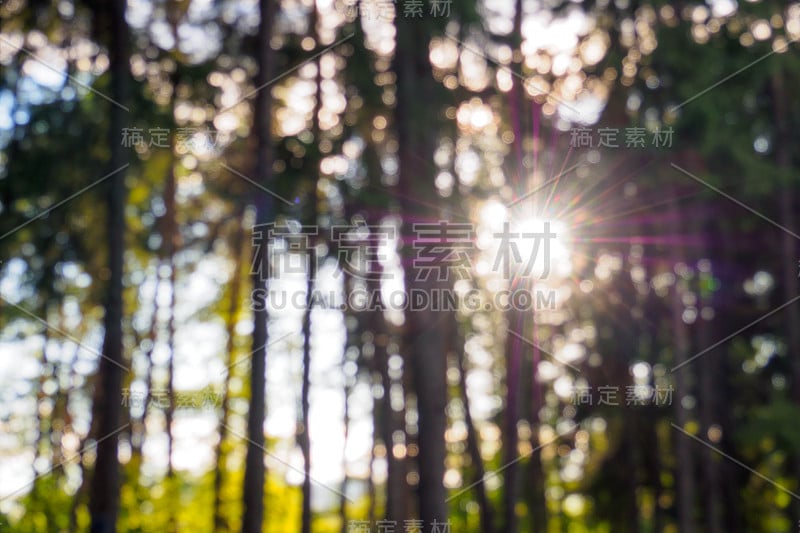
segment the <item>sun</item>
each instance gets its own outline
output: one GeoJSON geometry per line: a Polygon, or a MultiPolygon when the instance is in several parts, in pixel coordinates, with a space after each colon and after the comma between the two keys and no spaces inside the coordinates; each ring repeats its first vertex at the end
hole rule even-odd
{"type": "Polygon", "coordinates": [[[563,279],[570,276],[572,269],[572,258],[569,244],[571,239],[568,226],[564,221],[546,216],[534,217],[514,216],[507,207],[495,200],[490,200],[483,205],[479,212],[480,225],[483,230],[478,233],[479,246],[495,258],[482,263],[479,270],[485,273],[492,269],[490,265],[498,266],[497,256],[502,253],[511,263],[512,269],[519,275],[541,279],[563,279]]]}
{"type": "Polygon", "coordinates": [[[512,234],[519,236],[517,246],[523,263],[530,263],[530,272],[526,272],[528,275],[546,279],[552,276],[562,278],[571,274],[572,266],[571,256],[568,244],[567,224],[559,220],[543,217],[531,217],[517,220],[512,219],[509,224],[512,234]]]}

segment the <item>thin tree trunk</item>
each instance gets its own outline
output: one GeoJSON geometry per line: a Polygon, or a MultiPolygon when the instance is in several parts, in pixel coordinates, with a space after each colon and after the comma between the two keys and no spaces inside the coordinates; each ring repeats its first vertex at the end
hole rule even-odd
{"type": "Polygon", "coordinates": [[[167,385],[165,419],[167,443],[167,462],[166,487],[170,503],[168,513],[168,532],[173,533],[177,530],[176,515],[177,501],[173,500],[176,490],[176,482],[172,456],[174,447],[173,426],[175,404],[174,397],[175,339],[175,333],[176,271],[175,257],[178,244],[178,231],[176,207],[174,161],[171,161],[167,176],[164,193],[165,213],[164,238],[166,257],[166,262],[169,268],[169,280],[170,294],[168,304],[168,315],[166,327],[167,341],[167,347],[169,354],[167,373],[167,385]]]}
{"type": "MultiPolygon", "coordinates": [[[[546,532],[548,525],[548,517],[545,494],[545,478],[542,464],[541,445],[539,441],[539,433],[538,429],[540,425],[538,411],[531,417],[531,445],[532,449],[528,461],[528,483],[530,488],[528,498],[529,511],[531,523],[531,531],[537,531],[546,532]]],[[[536,402],[533,406],[538,406],[542,402],[536,402]]]]}
{"type": "MultiPolygon", "coordinates": [[[[78,453],[79,460],[75,463],[80,472],[81,482],[77,490],[70,503],[69,512],[69,518],[67,530],[70,533],[76,533],[78,530],[77,520],[78,522],[77,511],[82,499],[85,494],[87,486],[84,466],[82,458],[84,454],[78,453]]],[[[69,376],[66,382],[71,385],[75,382],[73,378],[76,374],[75,367],[80,347],[76,346],[70,359],[67,363],[69,370],[69,376]]],[[[64,428],[72,426],[72,417],[69,411],[69,392],[68,390],[64,403],[64,409],[63,413],[64,419],[64,428]]],[[[85,439],[81,439],[79,450],[83,450],[85,439]]]]}
{"type": "MultiPolygon", "coordinates": [[[[309,423],[310,417],[310,403],[309,399],[310,391],[311,341],[311,320],[314,284],[314,259],[312,251],[309,258],[309,269],[307,273],[306,296],[306,308],[303,318],[303,324],[302,328],[304,341],[303,350],[303,361],[301,397],[302,426],[298,439],[304,463],[302,490],[301,533],[310,533],[312,524],[311,495],[311,457],[309,423]]],[[[316,205],[316,194],[311,201],[316,205]]]]}
{"type": "MultiPolygon", "coordinates": [[[[702,463],[705,507],[704,520],[704,529],[710,533],[722,533],[725,529],[723,523],[721,471],[718,454],[709,448],[705,447],[700,452],[703,458],[702,463]]],[[[718,423],[718,402],[720,398],[720,389],[719,380],[723,377],[718,374],[722,367],[720,360],[722,356],[721,349],[710,353],[697,362],[700,385],[698,389],[700,396],[700,417],[701,427],[706,433],[713,425],[718,423]]],[[[697,324],[697,345],[702,348],[712,345],[716,337],[713,333],[713,324],[699,316],[697,324]]],[[[711,297],[704,295],[702,286],[699,290],[700,298],[700,309],[713,304],[711,297]]]]}
{"type": "MultiPolygon", "coordinates": [[[[619,531],[638,533],[642,530],[642,516],[638,491],[641,480],[642,446],[642,426],[646,423],[640,419],[641,406],[629,405],[626,397],[625,416],[622,432],[623,467],[626,473],[625,480],[624,504],[623,515],[626,521],[619,531]]],[[[612,312],[612,316],[628,316],[629,323],[623,325],[618,321],[613,326],[616,331],[613,336],[621,353],[641,357],[642,352],[640,341],[645,333],[641,321],[638,317],[642,316],[640,296],[631,277],[620,275],[616,284],[620,304],[617,313],[612,312]]],[[[630,358],[619,358],[619,371],[614,374],[620,377],[619,390],[624,392],[626,386],[632,385],[629,370],[631,362],[630,358]]],[[[637,221],[630,228],[633,235],[639,235],[643,230],[637,221]]],[[[633,265],[628,262],[628,268],[632,269],[633,265]]],[[[623,253],[631,251],[628,247],[623,253]]]]}
{"type": "MultiPolygon", "coordinates": [[[[640,425],[640,450],[642,477],[642,485],[652,490],[653,501],[659,502],[663,493],[663,487],[661,475],[663,468],[661,457],[666,452],[661,447],[657,424],[648,421],[656,420],[660,410],[651,397],[649,405],[640,407],[643,411],[641,418],[645,422],[640,425]]],[[[658,363],[659,358],[657,353],[655,325],[645,317],[656,316],[662,311],[661,305],[656,309],[652,309],[653,302],[661,303],[661,299],[655,297],[652,291],[642,291],[636,288],[636,311],[637,319],[641,324],[635,333],[638,350],[642,355],[642,359],[648,361],[651,367],[658,363]]],[[[643,520],[643,529],[647,531],[662,532],[665,511],[661,505],[656,504],[650,517],[643,520]]],[[[644,268],[642,255],[636,254],[636,260],[631,249],[630,268],[639,267],[644,268]]],[[[647,227],[643,224],[636,226],[636,232],[647,232],[647,227]]],[[[655,394],[655,379],[653,381],[653,394],[655,394]]],[[[646,276],[652,275],[648,267],[646,276]]]]}
{"type": "MultiPolygon", "coordinates": [[[[518,527],[518,520],[516,509],[520,486],[519,481],[518,440],[518,429],[520,402],[521,355],[522,347],[519,338],[507,333],[505,350],[506,358],[506,407],[504,415],[503,448],[503,465],[508,465],[504,472],[503,507],[503,530],[510,533],[517,531],[518,527]]],[[[524,322],[519,312],[509,307],[507,314],[507,329],[515,331],[519,331],[524,322]]]]}
{"type": "Polygon", "coordinates": [[[482,533],[494,533],[494,523],[493,510],[487,494],[486,486],[484,481],[485,475],[485,469],[480,451],[480,444],[478,434],[472,417],[467,386],[465,356],[462,338],[458,331],[458,326],[454,320],[452,325],[454,342],[453,351],[459,375],[459,384],[464,410],[464,421],[467,432],[467,449],[472,465],[474,473],[474,486],[476,499],[479,506],[479,515],[482,533]]]}
{"type": "MultiPolygon", "coordinates": [[[[178,527],[177,520],[177,483],[173,464],[174,443],[173,428],[175,408],[174,378],[175,368],[175,318],[177,273],[176,268],[176,255],[179,245],[180,235],[177,220],[175,171],[176,135],[172,134],[170,146],[170,159],[164,191],[165,217],[163,245],[169,270],[169,279],[170,295],[168,304],[167,333],[167,347],[169,354],[167,373],[167,402],[165,414],[167,445],[167,464],[166,487],[169,505],[167,529],[169,533],[175,533],[178,527]]],[[[178,31],[180,12],[179,4],[174,0],[167,5],[167,14],[176,48],[179,41],[178,31]]],[[[177,68],[170,77],[172,88],[169,107],[174,110],[180,78],[177,68]]]]}
{"type": "MultiPolygon", "coordinates": [[[[310,533],[312,529],[311,488],[311,462],[310,419],[310,404],[311,330],[311,319],[313,303],[313,294],[316,269],[316,258],[313,247],[308,256],[309,268],[307,273],[306,296],[306,307],[303,319],[303,364],[301,394],[302,428],[298,438],[304,463],[304,471],[302,487],[301,533],[310,533]]],[[[322,101],[321,92],[321,57],[316,60],[316,71],[315,82],[316,88],[315,101],[312,113],[312,133],[318,147],[321,140],[320,136],[319,115],[322,101]]],[[[317,186],[318,176],[314,173],[311,185],[312,193],[308,217],[311,225],[317,225],[317,186]]],[[[315,0],[312,7],[309,25],[309,33],[314,36],[316,45],[319,39],[317,28],[318,11],[315,0]]],[[[317,163],[314,168],[319,168],[317,163]]]]}
{"type": "MultiPolygon", "coordinates": [[[[264,512],[264,496],[266,471],[264,459],[264,425],[266,410],[265,404],[267,324],[267,314],[265,306],[258,306],[253,312],[254,328],[250,391],[251,396],[248,414],[248,441],[245,468],[243,500],[244,506],[242,525],[242,533],[259,533],[263,530],[264,512]]],[[[266,186],[270,185],[272,172],[271,121],[271,87],[265,87],[256,94],[254,128],[257,141],[257,162],[255,173],[258,182],[266,186]]],[[[257,42],[257,59],[259,70],[256,86],[263,87],[270,81],[273,69],[273,56],[270,44],[275,5],[272,0],[259,0],[260,19],[257,42]]],[[[272,198],[265,194],[258,194],[256,202],[256,224],[261,227],[269,222],[274,213],[272,198]]],[[[257,267],[253,277],[253,288],[261,288],[265,281],[261,277],[267,275],[267,261],[266,242],[264,246],[256,247],[258,256],[253,260],[257,267]]]]}
{"type": "MultiPolygon", "coordinates": [[[[427,527],[447,520],[446,490],[443,484],[446,452],[444,436],[447,424],[445,409],[447,400],[446,363],[445,351],[446,339],[439,332],[448,313],[426,308],[409,310],[406,316],[406,345],[417,400],[418,418],[418,462],[419,474],[418,497],[420,518],[427,527]]],[[[437,198],[429,165],[418,163],[430,160],[435,139],[431,138],[429,120],[433,103],[432,74],[428,60],[427,37],[419,21],[398,18],[395,62],[398,90],[395,112],[399,149],[399,176],[404,198],[437,198]]],[[[448,286],[431,275],[427,280],[417,280],[410,263],[405,263],[406,290],[417,290],[430,295],[437,292],[442,293],[448,286]]],[[[404,201],[403,210],[408,217],[404,222],[406,231],[410,229],[409,221],[423,216],[415,202],[404,201]]]]}
{"type": "MultiPolygon", "coordinates": [[[[790,146],[796,146],[796,135],[790,130],[787,118],[790,113],[785,85],[785,73],[778,71],[772,75],[772,90],[774,106],[774,115],[777,128],[775,139],[775,152],[778,166],[781,171],[788,173],[791,169],[792,159],[790,146]]],[[[792,400],[800,406],[800,330],[797,326],[800,322],[800,310],[796,304],[785,309],[787,330],[787,360],[791,361],[791,380],[792,400]]],[[[797,295],[800,289],[798,281],[798,259],[796,238],[785,231],[782,235],[782,253],[784,294],[791,296],[797,295]]],[[[792,176],[793,182],[782,184],[780,198],[780,217],[782,226],[796,232],[795,197],[793,185],[798,181],[792,176]]],[[[795,456],[792,467],[796,478],[800,479],[800,456],[795,456]]],[[[794,523],[800,523],[800,502],[794,500],[794,523]]]]}
{"type": "MultiPolygon", "coordinates": [[[[49,377],[47,350],[49,342],[49,332],[46,327],[43,333],[43,343],[41,359],[42,370],[38,380],[38,387],[36,391],[36,418],[37,436],[34,446],[34,466],[45,456],[48,447],[51,447],[51,436],[53,420],[53,412],[50,418],[44,416],[40,407],[45,398],[44,385],[49,377]]],[[[31,506],[38,509],[41,505],[41,483],[35,477],[29,497],[31,506]]],[[[48,298],[45,296],[42,308],[42,316],[48,317],[48,298]]],[[[50,525],[51,517],[48,512],[45,516],[46,523],[50,525]]],[[[51,462],[52,466],[59,463],[51,462]]],[[[51,457],[51,461],[55,458],[51,457]]]]}
{"type": "MultiPolygon", "coordinates": [[[[119,171],[109,179],[107,207],[109,278],[105,305],[104,326],[103,357],[99,362],[99,380],[93,407],[93,423],[97,429],[98,441],[95,467],[90,488],[91,533],[115,533],[119,505],[120,475],[118,460],[118,441],[115,432],[119,430],[121,418],[121,393],[123,365],[123,270],[125,227],[125,171],[119,171]]],[[[124,104],[127,100],[128,71],[127,36],[128,29],[125,19],[126,0],[110,0],[102,10],[106,17],[101,27],[109,28],[108,43],[111,83],[111,99],[124,104]]],[[[127,116],[124,110],[116,105],[111,107],[108,140],[111,152],[109,172],[116,170],[126,164],[126,154],[118,139],[119,133],[125,125],[127,116]]]]}
{"type": "MultiPolygon", "coordinates": [[[[136,505],[140,505],[149,498],[149,489],[141,485],[140,481],[142,473],[141,469],[143,461],[143,448],[146,437],[148,407],[153,380],[153,372],[152,354],[157,342],[158,326],[159,322],[157,317],[158,313],[157,295],[161,283],[160,276],[156,272],[152,316],[147,336],[150,343],[149,349],[144,353],[144,359],[147,363],[145,370],[145,392],[141,400],[130,389],[130,382],[133,381],[133,375],[126,385],[129,395],[129,402],[126,407],[129,419],[131,420],[130,435],[131,446],[130,477],[127,482],[134,488],[135,499],[136,505]],[[130,419],[129,412],[134,402],[142,401],[142,413],[140,419],[130,419]]],[[[77,506],[71,516],[71,532],[77,532],[77,506]]]]}
{"type": "MultiPolygon", "coordinates": [[[[226,335],[227,373],[224,381],[221,419],[219,431],[219,440],[216,446],[215,455],[217,464],[214,475],[213,489],[214,493],[213,514],[214,531],[218,533],[230,531],[230,526],[227,521],[223,508],[222,488],[224,480],[224,443],[227,436],[230,414],[230,386],[234,369],[235,339],[236,325],[241,305],[241,294],[244,241],[244,234],[240,223],[236,225],[233,238],[234,269],[229,290],[228,316],[226,322],[226,335]]],[[[237,221],[242,220],[242,215],[238,214],[237,221]]]]}
{"type": "MultiPolygon", "coordinates": [[[[386,487],[386,505],[384,515],[386,520],[393,523],[402,523],[407,517],[406,488],[406,477],[404,460],[394,455],[394,433],[402,430],[402,422],[392,407],[391,396],[393,381],[389,373],[389,364],[387,324],[381,311],[372,311],[370,314],[374,348],[373,362],[375,371],[378,374],[383,391],[383,395],[377,408],[380,415],[377,420],[378,424],[377,430],[386,448],[387,474],[386,487]]],[[[368,293],[373,294],[380,290],[380,281],[369,281],[368,286],[368,293]]]]}
{"type": "MultiPolygon", "coordinates": [[[[687,436],[676,432],[677,478],[678,530],[682,533],[691,533],[695,531],[694,520],[695,486],[694,477],[694,460],[691,447],[692,443],[687,436]]],[[[689,356],[690,343],[687,327],[682,317],[683,311],[682,297],[684,293],[683,283],[680,277],[676,275],[676,280],[671,292],[672,325],[674,362],[676,366],[682,364],[689,356]]],[[[691,393],[690,367],[685,366],[675,371],[675,399],[674,406],[677,423],[683,429],[689,420],[689,412],[682,405],[682,400],[691,393]]],[[[674,205],[671,216],[674,220],[672,227],[673,236],[681,233],[680,215],[678,208],[674,205]]],[[[682,253],[675,254],[680,258],[682,253]]],[[[674,197],[679,197],[675,192],[674,197]]]]}
{"type": "MultiPolygon", "coordinates": [[[[347,469],[347,459],[346,454],[349,435],[350,418],[349,403],[349,399],[352,387],[348,376],[344,375],[344,387],[343,424],[344,428],[342,464],[343,477],[340,489],[339,515],[341,522],[340,533],[347,533],[348,528],[347,509],[347,492],[349,479],[347,469]]],[[[354,345],[353,341],[355,334],[357,335],[360,328],[356,325],[355,328],[348,330],[348,348],[345,349],[343,364],[349,362],[348,355],[349,347],[354,345]]],[[[345,296],[348,292],[349,276],[345,271],[344,276],[344,280],[345,296]]],[[[345,315],[345,324],[347,324],[347,318],[345,315]]],[[[354,380],[357,379],[354,375],[354,380]]]]}
{"type": "MultiPolygon", "coordinates": [[[[515,533],[519,527],[516,509],[520,488],[518,452],[518,423],[520,418],[521,398],[520,382],[523,349],[519,339],[507,333],[505,346],[506,362],[506,409],[504,415],[503,448],[503,464],[508,465],[503,474],[503,530],[509,533],[515,533]]],[[[514,131],[514,143],[516,167],[513,171],[518,180],[524,175],[523,154],[523,134],[521,119],[524,115],[525,89],[520,80],[515,80],[510,94],[511,102],[511,118],[514,131]]],[[[522,0],[516,0],[512,32],[510,38],[510,45],[515,53],[521,49],[522,37],[521,31],[524,8],[522,0]]],[[[523,332],[525,324],[524,315],[513,309],[509,309],[506,314],[507,326],[509,330],[523,332]]],[[[530,461],[538,460],[535,456],[530,461]]]]}
{"type": "Polygon", "coordinates": [[[155,283],[152,318],[148,335],[150,343],[150,347],[145,354],[145,358],[147,363],[145,386],[146,388],[143,400],[143,409],[141,420],[132,424],[132,456],[139,459],[139,463],[141,463],[142,450],[146,436],[146,423],[148,407],[153,381],[153,369],[152,354],[156,344],[158,332],[158,305],[157,296],[161,281],[157,272],[155,278],[155,283]]]}
{"type": "MultiPolygon", "coordinates": [[[[368,510],[367,514],[369,523],[371,524],[375,522],[376,516],[376,508],[377,504],[376,499],[376,488],[374,478],[374,463],[376,458],[375,451],[375,446],[374,431],[373,434],[373,442],[370,448],[370,453],[368,473],[367,483],[368,505],[368,510]]],[[[374,415],[376,407],[373,401],[373,415],[374,415]]],[[[374,425],[377,426],[375,415],[373,417],[374,425]]]]}

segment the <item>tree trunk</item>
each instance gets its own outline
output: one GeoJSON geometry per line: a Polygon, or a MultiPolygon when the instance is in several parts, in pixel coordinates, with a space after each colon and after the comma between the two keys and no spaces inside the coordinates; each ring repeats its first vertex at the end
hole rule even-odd
{"type": "MultiPolygon", "coordinates": [[[[301,396],[301,407],[302,425],[298,439],[304,463],[304,471],[302,487],[301,533],[310,533],[312,517],[311,502],[311,456],[309,427],[310,411],[309,395],[310,391],[311,339],[312,296],[314,288],[314,263],[315,259],[312,252],[309,257],[309,269],[307,273],[306,296],[306,308],[303,318],[303,324],[302,328],[304,341],[303,348],[303,362],[301,396]]],[[[312,203],[316,203],[316,195],[313,195],[312,203]]]]}
{"type": "MultiPolygon", "coordinates": [[[[503,530],[509,533],[514,533],[520,528],[516,508],[521,486],[519,475],[521,466],[518,460],[519,437],[518,432],[521,404],[522,345],[520,339],[507,333],[505,344],[506,376],[506,403],[504,415],[503,448],[503,465],[507,465],[503,475],[503,530]]],[[[521,80],[515,79],[509,95],[511,104],[510,113],[514,136],[514,158],[516,166],[512,168],[511,186],[527,185],[527,180],[521,181],[524,174],[523,131],[522,120],[526,100],[525,89],[521,80]]],[[[512,31],[509,44],[514,52],[520,53],[522,41],[522,25],[524,13],[523,0],[516,0],[512,31]]],[[[523,333],[526,324],[523,314],[511,308],[506,313],[506,325],[509,330],[523,333]]],[[[533,419],[538,414],[532,413],[533,434],[537,435],[537,421],[533,419]]],[[[537,453],[530,461],[539,460],[537,453]]],[[[508,280],[510,288],[514,279],[508,280]]],[[[536,370],[534,361],[534,376],[536,370]]],[[[536,205],[533,212],[538,210],[536,205]]]]}
{"type": "MultiPolygon", "coordinates": [[[[375,372],[379,377],[383,393],[379,403],[376,408],[380,414],[378,418],[378,431],[386,449],[387,470],[385,519],[390,522],[402,523],[407,518],[406,479],[405,459],[394,456],[394,433],[403,430],[402,418],[393,409],[391,399],[391,390],[394,384],[389,373],[389,357],[388,350],[389,336],[387,330],[387,324],[381,311],[371,311],[370,316],[370,326],[374,339],[374,353],[373,360],[375,372]]],[[[380,281],[368,281],[368,293],[374,294],[380,291],[380,281]]]]}
{"type": "MultiPolygon", "coordinates": [[[[678,530],[682,533],[691,533],[695,531],[694,520],[695,486],[694,479],[694,462],[691,446],[693,442],[685,435],[676,432],[677,481],[678,530]]],[[[681,365],[689,356],[690,343],[687,327],[682,318],[683,308],[682,297],[684,293],[683,282],[677,275],[676,280],[671,292],[672,328],[674,339],[674,360],[675,366],[681,365]]],[[[691,393],[691,371],[690,366],[685,366],[675,370],[675,400],[674,405],[677,423],[684,430],[689,419],[689,412],[682,405],[682,400],[691,393]]],[[[674,220],[672,227],[672,234],[677,235],[681,234],[680,214],[678,209],[675,205],[670,213],[674,220]]],[[[679,196],[675,192],[674,199],[679,196]]],[[[680,258],[682,254],[675,254],[680,258]]]]}
{"type": "MultiPolygon", "coordinates": [[[[123,353],[123,270],[125,227],[125,172],[117,172],[110,180],[108,188],[107,215],[109,278],[105,305],[103,353],[105,357],[100,359],[98,373],[99,377],[93,410],[93,421],[98,439],[95,468],[90,488],[91,533],[115,533],[119,505],[120,475],[118,460],[118,441],[114,433],[119,430],[121,418],[121,396],[123,353]]],[[[103,8],[100,27],[109,28],[108,38],[109,66],[111,81],[111,97],[117,102],[126,103],[128,82],[127,25],[125,19],[125,0],[110,0],[103,8]]],[[[109,164],[109,173],[126,164],[126,154],[118,139],[127,118],[124,110],[116,105],[111,107],[108,140],[111,152],[109,164]]]]}
{"type": "MultiPolygon", "coordinates": [[[[233,237],[234,270],[229,289],[229,295],[228,314],[226,322],[226,335],[227,373],[223,389],[222,409],[219,433],[219,440],[215,449],[216,465],[213,487],[214,495],[213,514],[214,532],[221,533],[231,531],[223,510],[222,489],[224,478],[224,458],[226,457],[224,445],[230,416],[230,387],[235,360],[235,331],[241,304],[241,281],[243,262],[242,257],[244,249],[244,236],[241,224],[237,224],[233,237]]],[[[237,222],[243,218],[240,213],[237,217],[237,222]]]]}
{"type": "MultiPolygon", "coordinates": [[[[503,446],[503,465],[507,465],[503,475],[503,516],[504,531],[512,533],[518,530],[518,520],[516,509],[520,486],[519,473],[520,465],[518,460],[518,428],[520,405],[521,358],[522,348],[520,340],[515,335],[507,334],[505,347],[506,361],[506,407],[504,415],[503,446]]],[[[524,324],[521,314],[510,307],[506,314],[508,331],[519,331],[524,324]]]]}
{"type": "MultiPolygon", "coordinates": [[[[698,389],[700,397],[700,426],[707,435],[709,428],[720,422],[718,418],[719,410],[718,402],[722,398],[719,380],[725,377],[719,374],[723,367],[721,360],[723,356],[722,350],[714,350],[697,361],[700,385],[698,389]]],[[[721,533],[725,530],[723,523],[721,468],[719,454],[705,446],[700,452],[702,456],[702,465],[705,506],[704,519],[704,529],[710,533],[721,533]]],[[[713,324],[700,316],[697,320],[697,345],[702,349],[713,344],[717,337],[713,332],[713,324]]],[[[700,295],[699,307],[713,306],[713,301],[710,295],[704,295],[704,290],[701,286],[698,291],[700,295]]],[[[698,276],[703,276],[703,272],[698,272],[698,276]]]]}
{"type": "MultiPolygon", "coordinates": [[[[772,75],[772,91],[777,134],[775,138],[775,153],[779,169],[783,172],[790,173],[792,164],[791,147],[796,145],[796,136],[787,123],[790,111],[785,85],[785,73],[778,71],[772,75]]],[[[800,321],[800,310],[796,304],[790,306],[785,310],[787,331],[787,359],[791,365],[791,380],[792,400],[800,406],[800,330],[797,325],[800,321]]],[[[800,289],[798,281],[798,259],[796,238],[784,231],[782,235],[783,293],[795,297],[800,289]]],[[[781,179],[792,179],[792,182],[782,183],[780,189],[780,219],[782,226],[796,232],[795,197],[793,185],[797,181],[795,176],[790,177],[781,175],[781,179]]],[[[800,479],[800,457],[795,456],[792,467],[796,478],[800,479]]],[[[794,501],[794,523],[800,523],[800,502],[794,501]]]]}
{"type": "MultiPolygon", "coordinates": [[[[243,500],[244,506],[242,525],[242,533],[259,533],[263,530],[264,512],[264,496],[266,471],[264,459],[264,425],[266,409],[265,404],[267,324],[267,314],[265,306],[258,306],[253,312],[254,327],[250,390],[251,395],[248,416],[248,441],[245,465],[243,500]]],[[[266,186],[270,185],[272,169],[271,124],[271,87],[264,87],[255,96],[254,128],[257,141],[257,165],[254,173],[258,182],[266,186]]],[[[273,0],[259,0],[260,19],[257,42],[257,60],[259,67],[256,86],[261,88],[270,81],[273,69],[273,56],[270,44],[275,6],[273,0]]],[[[263,225],[269,222],[274,213],[272,197],[265,194],[258,194],[256,201],[256,225],[263,225]]],[[[253,275],[253,288],[262,288],[265,282],[261,277],[267,275],[267,255],[265,246],[256,247],[258,256],[254,258],[254,264],[258,267],[253,275]]]]}
{"type": "Polygon", "coordinates": [[[462,338],[458,331],[458,325],[454,320],[452,325],[454,342],[453,351],[459,374],[459,385],[461,393],[461,397],[464,407],[464,421],[467,432],[467,451],[470,457],[474,474],[474,486],[476,499],[479,507],[481,529],[482,533],[494,533],[494,513],[488,497],[484,480],[485,474],[485,469],[480,451],[480,442],[470,409],[466,375],[467,370],[465,362],[466,356],[464,352],[462,338]]]}
{"type": "MultiPolygon", "coordinates": [[[[446,341],[440,330],[447,318],[447,313],[429,308],[409,310],[406,315],[405,345],[417,399],[418,419],[418,459],[419,479],[418,492],[419,516],[427,528],[447,520],[446,490],[443,484],[446,450],[444,436],[447,424],[445,409],[447,400],[446,363],[445,351],[446,341]]],[[[436,198],[438,194],[434,186],[429,164],[436,139],[431,138],[430,117],[435,113],[428,107],[434,105],[431,68],[428,62],[427,36],[418,20],[397,18],[397,44],[394,58],[398,92],[395,112],[399,149],[399,176],[404,198],[436,198]]],[[[410,263],[405,262],[406,291],[414,290],[430,295],[445,290],[448,286],[433,275],[424,280],[417,280],[410,263]]],[[[404,200],[403,211],[406,216],[404,235],[410,231],[410,220],[416,221],[425,215],[414,202],[404,200]]],[[[406,260],[410,253],[405,249],[406,260]]]]}
{"type": "MultiPolygon", "coordinates": [[[[298,438],[304,462],[304,473],[302,487],[301,533],[310,533],[312,529],[311,484],[311,447],[309,422],[310,418],[310,405],[309,401],[310,389],[311,345],[311,321],[314,285],[316,270],[316,258],[313,248],[308,257],[309,269],[307,273],[306,298],[306,308],[303,319],[303,367],[301,393],[302,429],[298,438]]],[[[315,101],[312,113],[312,132],[315,143],[319,146],[321,139],[320,135],[319,114],[322,106],[321,83],[321,58],[316,59],[315,94],[315,101]]],[[[317,226],[317,204],[318,174],[313,172],[311,180],[311,199],[308,216],[310,225],[317,226]]],[[[313,36],[317,45],[319,37],[317,30],[318,10],[314,0],[311,10],[309,25],[309,34],[313,36]]],[[[319,168],[319,161],[315,161],[315,168],[319,168]]]]}
{"type": "MultiPolygon", "coordinates": [[[[168,533],[173,533],[177,530],[176,515],[176,483],[172,457],[174,448],[173,425],[175,404],[174,395],[175,339],[176,266],[175,258],[178,242],[178,232],[176,208],[174,156],[170,156],[172,160],[169,167],[164,192],[165,213],[164,236],[164,247],[166,254],[166,262],[169,268],[169,280],[170,294],[168,304],[168,314],[166,327],[167,341],[167,349],[169,353],[167,372],[165,419],[167,443],[167,469],[166,480],[169,505],[168,518],[168,533]]],[[[174,155],[174,145],[172,149],[174,155]]]]}
{"type": "MultiPolygon", "coordinates": [[[[357,380],[357,374],[351,378],[345,374],[344,378],[343,391],[344,396],[343,415],[343,424],[344,428],[342,465],[343,477],[340,489],[339,514],[341,522],[340,533],[347,533],[348,528],[347,509],[347,493],[349,482],[347,468],[348,464],[346,454],[349,435],[350,419],[349,402],[352,386],[357,380]]],[[[355,339],[359,338],[360,328],[357,322],[354,326],[348,327],[347,336],[347,346],[344,353],[343,362],[343,368],[346,363],[350,361],[349,356],[350,348],[356,345],[355,339]]],[[[344,280],[343,284],[345,296],[349,294],[349,285],[350,277],[348,273],[343,272],[344,280]]],[[[345,324],[349,323],[348,322],[345,310],[345,324]]]]}

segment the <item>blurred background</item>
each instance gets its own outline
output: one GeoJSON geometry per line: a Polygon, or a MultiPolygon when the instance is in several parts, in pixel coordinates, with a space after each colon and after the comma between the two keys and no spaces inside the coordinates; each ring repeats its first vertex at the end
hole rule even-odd
{"type": "Polygon", "coordinates": [[[623,0],[4,0],[0,5],[0,531],[7,532],[549,532],[788,532],[800,525],[800,269],[798,209],[800,3],[768,0],[645,1],[623,0]]]}

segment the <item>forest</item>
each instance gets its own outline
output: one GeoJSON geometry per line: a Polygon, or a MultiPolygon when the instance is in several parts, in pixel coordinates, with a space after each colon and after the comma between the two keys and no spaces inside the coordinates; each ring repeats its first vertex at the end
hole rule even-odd
{"type": "Polygon", "coordinates": [[[370,533],[784,533],[800,530],[800,301],[800,1],[766,0],[0,0],[0,532],[19,533],[370,533]]]}

